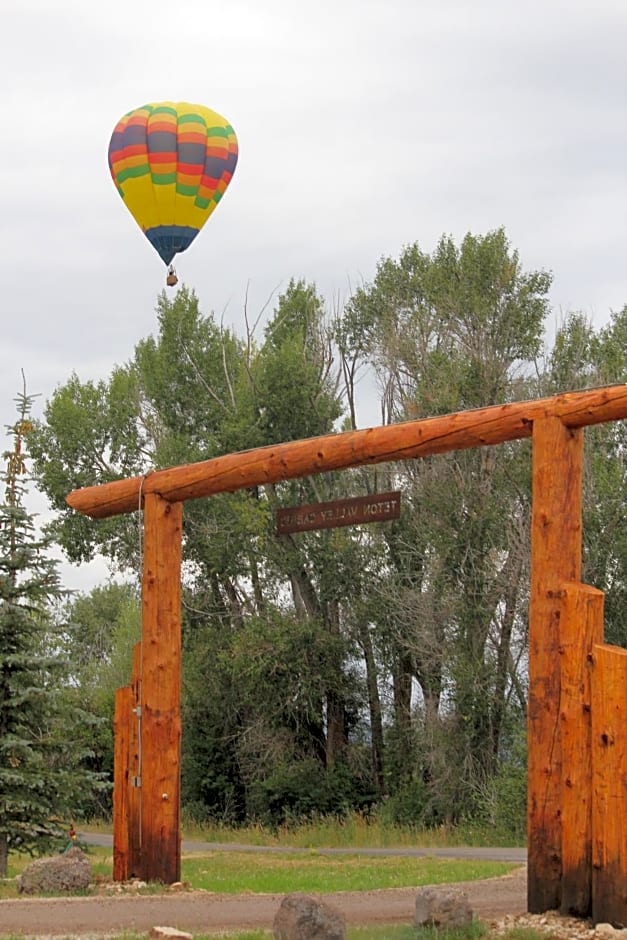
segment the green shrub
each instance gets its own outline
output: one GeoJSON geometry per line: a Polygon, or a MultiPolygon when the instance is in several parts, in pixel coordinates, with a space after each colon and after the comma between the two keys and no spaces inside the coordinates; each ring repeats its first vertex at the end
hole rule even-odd
{"type": "Polygon", "coordinates": [[[317,760],[311,758],[292,763],[280,763],[269,776],[252,784],[247,793],[247,808],[249,817],[272,827],[278,827],[316,816],[345,816],[357,807],[366,805],[373,800],[373,794],[364,790],[345,764],[339,763],[333,768],[325,771],[317,760]]]}

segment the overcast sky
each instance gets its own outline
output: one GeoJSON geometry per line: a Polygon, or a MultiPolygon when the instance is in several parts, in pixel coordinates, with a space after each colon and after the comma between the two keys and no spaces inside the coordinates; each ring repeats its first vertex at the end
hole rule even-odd
{"type": "Polygon", "coordinates": [[[549,268],[554,274],[553,302],[556,320],[565,310],[582,309],[598,326],[627,302],[627,6],[626,0],[316,0],[175,0],[106,0],[3,0],[0,34],[0,75],[3,90],[0,159],[0,236],[3,304],[0,379],[1,424],[13,422],[13,398],[25,369],[29,392],[41,394],[40,405],[75,370],[83,380],[100,378],[131,357],[136,342],[155,329],[154,305],[164,281],[164,266],[125,208],[108,175],[107,150],[112,129],[123,113],[148,101],[183,100],[205,104],[224,115],[236,129],[240,148],[238,168],[225,198],[189,250],[176,260],[179,277],[198,292],[203,311],[214,310],[239,330],[247,285],[251,316],[293,277],[312,279],[331,302],[374,276],[377,260],[415,241],[431,252],[441,234],[483,233],[503,225],[526,268],[549,268]]]}

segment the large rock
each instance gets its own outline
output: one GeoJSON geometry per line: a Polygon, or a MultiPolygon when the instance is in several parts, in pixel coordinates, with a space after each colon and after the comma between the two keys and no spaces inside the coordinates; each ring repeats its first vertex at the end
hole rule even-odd
{"type": "Polygon", "coordinates": [[[344,940],[346,928],[345,919],[342,913],[330,905],[303,894],[295,893],[285,897],[280,906],[273,923],[273,935],[276,940],[344,940]]]}
{"type": "Polygon", "coordinates": [[[61,893],[71,893],[86,889],[92,881],[91,865],[88,858],[80,848],[72,847],[68,852],[52,857],[39,859],[27,866],[17,880],[18,892],[22,894],[61,893]]]}
{"type": "Polygon", "coordinates": [[[427,925],[432,926],[451,928],[462,927],[470,923],[474,917],[466,893],[457,889],[441,888],[426,888],[419,891],[416,900],[414,926],[419,927],[427,925]]]}

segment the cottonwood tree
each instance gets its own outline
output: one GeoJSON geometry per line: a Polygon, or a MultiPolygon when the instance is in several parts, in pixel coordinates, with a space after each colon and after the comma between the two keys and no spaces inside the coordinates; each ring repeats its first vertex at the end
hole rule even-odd
{"type": "MultiPolygon", "coordinates": [[[[140,341],[130,362],[114,370],[108,383],[81,383],[76,376],[55,392],[34,435],[39,481],[60,513],[54,531],[73,559],[89,557],[97,547],[129,569],[139,570],[137,521],[111,520],[102,527],[67,511],[65,496],[70,486],[97,482],[162,466],[208,458],[236,449],[331,432],[341,413],[323,304],[314,287],[294,280],[280,297],[259,343],[250,334],[242,341],[200,313],[196,296],[182,289],[173,300],[158,299],[158,335],[140,341]]],[[[322,766],[331,767],[346,749],[354,693],[347,663],[349,650],[340,620],[338,588],[348,579],[338,579],[328,539],[276,537],[272,511],[284,503],[320,498],[333,483],[326,479],[276,485],[192,502],[186,506],[184,525],[185,576],[184,654],[190,669],[184,681],[187,700],[216,720],[222,704],[233,700],[233,687],[241,693],[231,708],[223,709],[214,741],[233,754],[220,760],[239,800],[242,788],[233,775],[233,768],[243,769],[247,753],[265,746],[268,708],[262,689],[244,681],[233,684],[232,662],[241,662],[234,645],[251,637],[260,621],[270,626],[292,618],[304,635],[312,631],[339,655],[327,656],[314,716],[304,685],[294,712],[309,716],[300,724],[296,741],[291,715],[284,713],[286,750],[294,760],[316,753],[322,766]],[[210,686],[215,687],[217,710],[201,705],[205,692],[196,666],[202,660],[212,672],[210,686]],[[197,675],[198,687],[187,680],[197,675]]],[[[209,746],[192,732],[185,735],[186,767],[198,769],[209,746]]],[[[198,793],[216,792],[206,772],[198,793]]],[[[190,708],[186,707],[187,728],[196,728],[190,708]]],[[[185,792],[190,799],[198,799],[188,786],[185,792]]]]}
{"type": "MultiPolygon", "coordinates": [[[[381,795],[407,820],[437,823],[480,812],[505,760],[520,780],[520,734],[526,708],[525,661],[530,489],[529,443],[514,443],[423,460],[323,474],[185,504],[183,620],[183,800],[197,812],[239,821],[249,812],[280,821],[282,809],[355,806],[381,795]],[[386,490],[403,490],[402,518],[383,525],[277,536],[273,513],[278,507],[386,490]]],[[[313,285],[293,280],[279,297],[262,335],[237,336],[200,312],[196,296],[184,289],[157,302],[158,332],[139,343],[129,361],[101,383],[80,382],[76,376],[56,391],[31,438],[38,478],[59,512],[55,533],[76,561],[102,549],[119,568],[140,569],[137,519],[131,516],[94,523],[66,510],[68,489],[238,450],[356,427],[374,386],[384,423],[533,397],[584,382],[613,381],[623,367],[625,317],[618,314],[607,331],[560,333],[554,358],[543,370],[536,360],[542,345],[551,275],[525,270],[502,230],[456,242],[445,236],[430,254],[411,244],[395,259],[382,259],[372,283],[359,289],[336,319],[332,336],[323,303],[313,285]]],[[[619,537],[609,539],[610,528],[623,520],[624,442],[621,431],[588,436],[598,487],[590,492],[589,509],[600,509],[585,552],[597,586],[607,587],[612,623],[618,624],[624,578],[619,537]]]]}
{"type": "MultiPolygon", "coordinates": [[[[385,530],[388,569],[376,588],[382,600],[373,606],[379,652],[389,671],[393,689],[393,718],[388,767],[395,777],[390,788],[406,787],[420,792],[428,819],[437,822],[472,810],[474,798],[496,767],[515,677],[516,646],[524,640],[526,545],[529,487],[523,446],[505,445],[412,462],[392,471],[402,482],[405,509],[401,521],[385,530]],[[409,741],[414,760],[405,761],[409,741]]],[[[501,229],[482,237],[467,235],[459,246],[445,236],[430,255],[415,244],[404,249],[398,260],[387,258],[379,264],[374,282],[356,291],[338,325],[338,341],[346,378],[355,375],[363,363],[374,369],[378,382],[381,415],[385,422],[422,417],[534,396],[529,365],[540,351],[551,276],[541,271],[525,272],[501,229]]]]}

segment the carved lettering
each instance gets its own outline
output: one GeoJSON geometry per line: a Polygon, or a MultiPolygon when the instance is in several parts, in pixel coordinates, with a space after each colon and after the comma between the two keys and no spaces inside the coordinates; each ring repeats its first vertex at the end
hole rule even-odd
{"type": "Polygon", "coordinates": [[[277,510],[277,534],[285,534],[290,532],[309,531],[314,529],[338,527],[347,525],[377,522],[398,518],[400,514],[400,491],[369,496],[365,496],[307,506],[285,508],[277,510]]]}

